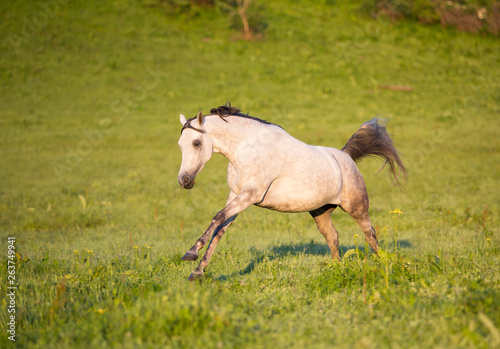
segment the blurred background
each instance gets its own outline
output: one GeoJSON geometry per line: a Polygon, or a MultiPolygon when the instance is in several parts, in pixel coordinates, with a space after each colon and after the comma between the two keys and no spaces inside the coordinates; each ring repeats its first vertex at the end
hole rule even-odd
{"type": "MultiPolygon", "coordinates": [[[[374,176],[381,164],[366,160],[361,166],[376,206],[378,197],[420,206],[426,202],[463,211],[468,206],[498,205],[496,189],[498,182],[499,43],[498,39],[499,5],[493,1],[241,1],[181,0],[111,1],[107,2],[48,0],[44,2],[2,1],[1,93],[1,222],[7,230],[21,232],[28,230],[55,231],[71,225],[87,227],[136,219],[135,223],[167,220],[178,211],[178,221],[203,193],[181,192],[175,179],[181,156],[176,144],[179,133],[178,114],[183,113],[190,117],[230,101],[244,112],[281,125],[295,137],[312,144],[341,147],[362,123],[374,117],[389,119],[388,128],[407,163],[411,180],[403,194],[393,188],[384,174],[374,176]],[[84,216],[78,195],[86,200],[84,216]]],[[[220,206],[226,193],[224,159],[216,158],[200,176],[198,188],[220,196],[216,201],[220,206]]]]}

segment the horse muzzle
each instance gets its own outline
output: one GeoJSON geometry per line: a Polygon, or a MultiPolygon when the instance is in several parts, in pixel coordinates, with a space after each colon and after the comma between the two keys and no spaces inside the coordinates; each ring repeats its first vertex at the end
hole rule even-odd
{"type": "Polygon", "coordinates": [[[195,182],[195,178],[187,175],[181,175],[183,176],[179,176],[178,181],[181,186],[186,189],[190,189],[194,186],[195,182]]]}

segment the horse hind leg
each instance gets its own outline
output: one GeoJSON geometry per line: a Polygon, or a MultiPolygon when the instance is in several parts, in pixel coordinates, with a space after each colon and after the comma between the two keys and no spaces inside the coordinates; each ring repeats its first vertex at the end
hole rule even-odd
{"type": "Polygon", "coordinates": [[[344,183],[340,207],[356,221],[365,235],[365,239],[377,255],[378,252],[378,243],[375,230],[372,225],[369,214],[369,200],[366,188],[366,186],[362,177],[358,170],[358,172],[348,178],[347,183],[344,183]]]}
{"type": "Polygon", "coordinates": [[[366,213],[366,217],[362,218],[353,218],[355,219],[365,235],[365,239],[372,248],[376,255],[377,253],[378,255],[378,241],[376,236],[376,232],[371,223],[368,213],[366,213]]]}
{"type": "Polygon", "coordinates": [[[376,255],[378,253],[378,241],[376,236],[376,232],[372,225],[369,215],[368,210],[368,204],[362,205],[355,211],[348,210],[344,209],[349,215],[351,215],[358,224],[365,235],[365,239],[372,248],[376,255]]]}
{"type": "Polygon", "coordinates": [[[316,223],[318,229],[325,238],[328,245],[331,251],[332,258],[335,260],[340,261],[339,249],[338,248],[339,244],[338,239],[338,233],[333,225],[331,217],[333,210],[338,206],[334,205],[327,205],[318,209],[309,212],[314,219],[316,223]]]}

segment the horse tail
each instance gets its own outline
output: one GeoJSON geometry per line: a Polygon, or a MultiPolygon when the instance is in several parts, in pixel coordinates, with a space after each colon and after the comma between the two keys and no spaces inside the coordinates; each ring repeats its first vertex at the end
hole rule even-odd
{"type": "Polygon", "coordinates": [[[407,180],[407,171],[384,125],[380,124],[378,119],[375,118],[363,124],[358,131],[354,133],[346,144],[341,150],[345,152],[356,162],[367,156],[377,156],[383,158],[385,162],[382,168],[383,169],[387,163],[390,167],[390,172],[398,185],[398,186],[402,187],[396,168],[396,163],[403,177],[405,184],[407,180]]]}

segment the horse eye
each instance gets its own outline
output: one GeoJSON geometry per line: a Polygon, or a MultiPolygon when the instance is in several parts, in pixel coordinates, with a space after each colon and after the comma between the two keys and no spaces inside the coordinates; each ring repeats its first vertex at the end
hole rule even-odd
{"type": "Polygon", "coordinates": [[[193,140],[193,145],[195,148],[199,148],[201,145],[202,144],[200,140],[195,140],[194,142],[193,140]]]}

